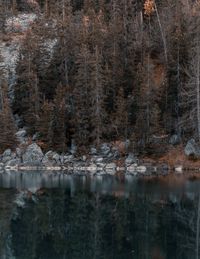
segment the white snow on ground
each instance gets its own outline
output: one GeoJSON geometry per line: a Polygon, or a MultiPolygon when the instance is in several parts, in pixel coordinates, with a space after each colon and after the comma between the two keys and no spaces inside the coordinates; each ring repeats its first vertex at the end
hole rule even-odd
{"type": "Polygon", "coordinates": [[[5,23],[5,29],[7,33],[9,33],[10,37],[9,41],[5,41],[0,39],[0,71],[5,79],[8,81],[9,89],[9,96],[11,100],[14,98],[13,92],[14,92],[13,86],[14,86],[16,79],[16,69],[17,63],[19,59],[20,49],[23,42],[23,37],[19,37],[23,34],[28,30],[32,23],[36,20],[37,16],[37,15],[33,13],[28,13],[30,14],[19,14],[19,15],[8,18],[5,23]],[[14,36],[10,33],[15,33],[14,36]]]}
{"type": "Polygon", "coordinates": [[[35,20],[36,20],[37,16],[37,15],[33,13],[28,13],[30,14],[20,14],[16,16],[11,17],[6,20],[5,26],[6,26],[5,30],[8,32],[22,32],[26,31],[35,20]]]}
{"type": "Polygon", "coordinates": [[[16,76],[16,67],[19,57],[19,52],[21,43],[18,41],[13,41],[8,44],[0,41],[0,56],[1,54],[0,61],[0,71],[1,71],[4,78],[8,81],[9,89],[9,95],[12,100],[13,98],[13,86],[15,82],[16,76]]]}
{"type": "MultiPolygon", "coordinates": [[[[37,15],[33,13],[27,14],[20,14],[16,16],[11,17],[6,20],[6,31],[8,34],[9,40],[5,41],[2,39],[0,39],[0,74],[8,81],[9,89],[9,96],[12,101],[14,98],[14,87],[16,80],[16,70],[17,64],[19,60],[20,54],[20,50],[23,44],[26,39],[26,32],[37,18],[37,15]]],[[[41,61],[41,66],[48,66],[53,56],[54,50],[57,43],[57,39],[46,39],[42,37],[40,45],[41,57],[40,55],[41,61]]]]}
{"type": "Polygon", "coordinates": [[[57,39],[45,39],[40,46],[41,51],[42,55],[41,62],[42,67],[50,65],[49,64],[49,63],[53,57],[55,47],[58,41],[57,39]]]}

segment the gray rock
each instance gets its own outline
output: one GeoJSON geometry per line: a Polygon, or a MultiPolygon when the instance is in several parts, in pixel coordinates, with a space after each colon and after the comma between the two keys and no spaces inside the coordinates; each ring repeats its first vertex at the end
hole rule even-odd
{"type": "Polygon", "coordinates": [[[54,152],[53,156],[53,160],[58,164],[60,164],[61,160],[60,159],[60,155],[58,153],[54,152]]]}
{"type": "Polygon", "coordinates": [[[77,149],[77,147],[74,140],[72,140],[71,143],[70,153],[73,155],[76,153],[77,149]]]}
{"type": "Polygon", "coordinates": [[[95,160],[96,163],[99,164],[97,163],[102,163],[104,159],[101,157],[97,157],[95,160]]]}
{"type": "Polygon", "coordinates": [[[25,154],[24,152],[23,156],[22,154],[23,162],[41,162],[44,156],[44,155],[40,147],[35,143],[34,143],[30,145],[26,148],[25,154]]]}
{"type": "Polygon", "coordinates": [[[12,159],[7,162],[6,165],[7,166],[15,166],[20,165],[21,162],[19,158],[15,158],[17,159],[12,159]]]}
{"type": "Polygon", "coordinates": [[[95,155],[91,157],[90,161],[92,162],[96,162],[96,161],[98,158],[99,157],[95,155]]]}
{"type": "Polygon", "coordinates": [[[11,155],[12,159],[15,159],[17,156],[15,152],[12,152],[11,155]]]}
{"type": "Polygon", "coordinates": [[[117,167],[115,163],[110,163],[106,165],[105,168],[107,170],[116,170],[116,166],[117,167]]]}
{"type": "Polygon", "coordinates": [[[103,170],[106,166],[106,164],[102,162],[103,163],[98,162],[100,163],[96,163],[96,164],[98,168],[98,170],[103,170]]]}
{"type": "Polygon", "coordinates": [[[29,161],[23,162],[22,167],[30,167],[31,169],[31,167],[39,169],[43,166],[42,161],[36,160],[38,161],[29,161]]]}
{"type": "Polygon", "coordinates": [[[20,148],[16,148],[16,156],[20,158],[22,157],[22,150],[20,148]]]}
{"type": "Polygon", "coordinates": [[[131,167],[127,168],[126,173],[127,174],[135,176],[139,174],[138,173],[135,168],[136,167],[129,166],[131,167]]]}
{"type": "Polygon", "coordinates": [[[107,158],[112,158],[113,157],[113,153],[111,152],[110,151],[107,155],[107,158]]]}
{"type": "Polygon", "coordinates": [[[96,155],[97,153],[97,149],[93,147],[90,149],[90,154],[92,155],[96,155]]]}
{"type": "Polygon", "coordinates": [[[137,162],[137,160],[134,155],[133,153],[129,153],[128,157],[125,159],[125,163],[126,165],[130,165],[137,162]]]}
{"type": "Polygon", "coordinates": [[[54,165],[59,164],[61,163],[60,156],[60,155],[53,151],[48,151],[45,155],[42,161],[43,164],[51,166],[54,165]]]}
{"type": "Polygon", "coordinates": [[[13,159],[12,158],[11,156],[5,156],[2,158],[2,162],[5,163],[13,159]]]}
{"type": "Polygon", "coordinates": [[[190,139],[187,143],[186,147],[185,147],[184,151],[187,156],[193,155],[197,157],[200,157],[200,145],[197,144],[194,139],[190,139]]]}
{"type": "Polygon", "coordinates": [[[97,149],[95,147],[91,147],[90,150],[90,154],[93,155],[97,155],[97,149]]]}
{"type": "Polygon", "coordinates": [[[117,168],[115,163],[110,163],[106,165],[104,169],[107,174],[114,175],[116,172],[116,168],[117,168]]]}
{"type": "Polygon", "coordinates": [[[32,141],[37,141],[39,138],[39,133],[38,132],[34,134],[32,138],[32,141]]]}
{"type": "Polygon", "coordinates": [[[14,117],[15,122],[18,128],[21,128],[23,123],[23,121],[21,117],[17,114],[15,114],[14,117]]]}
{"type": "Polygon", "coordinates": [[[64,158],[64,163],[68,163],[73,161],[74,157],[73,155],[65,155],[64,158]]]}
{"type": "Polygon", "coordinates": [[[87,161],[87,156],[83,155],[82,157],[82,161],[85,162],[87,161]]]}
{"type": "Polygon", "coordinates": [[[111,149],[110,148],[108,144],[106,143],[105,143],[101,145],[100,150],[102,155],[107,156],[109,153],[111,149]]]}
{"type": "Polygon", "coordinates": [[[20,143],[22,143],[26,142],[26,139],[27,133],[25,129],[19,129],[21,130],[17,131],[15,135],[16,135],[17,139],[20,143]]]}
{"type": "Polygon", "coordinates": [[[60,157],[60,162],[63,166],[64,162],[64,154],[61,154],[60,157]]]}
{"type": "Polygon", "coordinates": [[[11,156],[12,152],[11,149],[6,149],[3,154],[3,157],[11,156]]]}
{"type": "Polygon", "coordinates": [[[171,136],[169,142],[169,144],[173,145],[177,145],[180,144],[181,141],[181,137],[179,135],[175,134],[171,136]]]}
{"type": "Polygon", "coordinates": [[[97,171],[97,167],[96,164],[91,163],[89,166],[88,164],[87,171],[92,172],[96,172],[97,171]]]}

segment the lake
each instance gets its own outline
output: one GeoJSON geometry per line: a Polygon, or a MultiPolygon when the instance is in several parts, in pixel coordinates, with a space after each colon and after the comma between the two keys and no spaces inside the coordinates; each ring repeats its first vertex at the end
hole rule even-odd
{"type": "Polygon", "coordinates": [[[15,172],[0,174],[0,259],[7,259],[130,259],[195,259],[200,258],[199,244],[200,208],[200,180],[190,181],[182,176],[171,176],[152,179],[141,179],[130,176],[121,177],[107,176],[73,176],[55,173],[33,172],[15,172]]]}

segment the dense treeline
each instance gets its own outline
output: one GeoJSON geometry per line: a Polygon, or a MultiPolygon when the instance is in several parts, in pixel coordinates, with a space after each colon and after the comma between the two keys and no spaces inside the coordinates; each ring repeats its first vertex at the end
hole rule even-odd
{"type": "MultiPolygon", "coordinates": [[[[134,0],[85,1],[71,0],[44,1],[40,0],[38,5],[43,14],[28,33],[22,51],[17,73],[18,77],[15,89],[15,99],[12,107],[14,113],[22,116],[24,125],[28,126],[30,135],[38,132],[45,149],[54,148],[60,152],[65,151],[73,138],[81,150],[93,145],[97,146],[104,141],[124,140],[130,139],[135,149],[148,151],[154,146],[154,137],[158,138],[166,135],[177,134],[183,137],[193,136],[200,140],[200,94],[199,71],[200,67],[199,42],[198,36],[200,28],[199,17],[200,6],[198,2],[179,0],[175,1],[153,0],[140,1],[134,0]],[[41,61],[41,40],[44,36],[49,39],[56,41],[51,62],[46,67],[41,61]]],[[[13,1],[16,10],[22,8],[24,1],[13,1]]]]}

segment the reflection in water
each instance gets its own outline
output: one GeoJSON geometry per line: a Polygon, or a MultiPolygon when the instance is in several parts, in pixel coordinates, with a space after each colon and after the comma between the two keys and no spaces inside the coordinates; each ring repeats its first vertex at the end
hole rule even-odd
{"type": "Polygon", "coordinates": [[[199,190],[200,182],[190,182],[177,177],[175,186],[165,179],[147,182],[130,177],[123,179],[109,176],[93,177],[73,177],[68,175],[33,173],[13,173],[0,175],[0,232],[0,258],[33,259],[88,259],[92,258],[101,259],[125,259],[129,258],[142,259],[195,259],[200,258],[199,251],[200,199],[199,190]],[[26,193],[24,207],[17,205],[16,200],[19,196],[19,190],[28,190],[32,192],[42,188],[43,189],[35,194],[26,193]]]}

